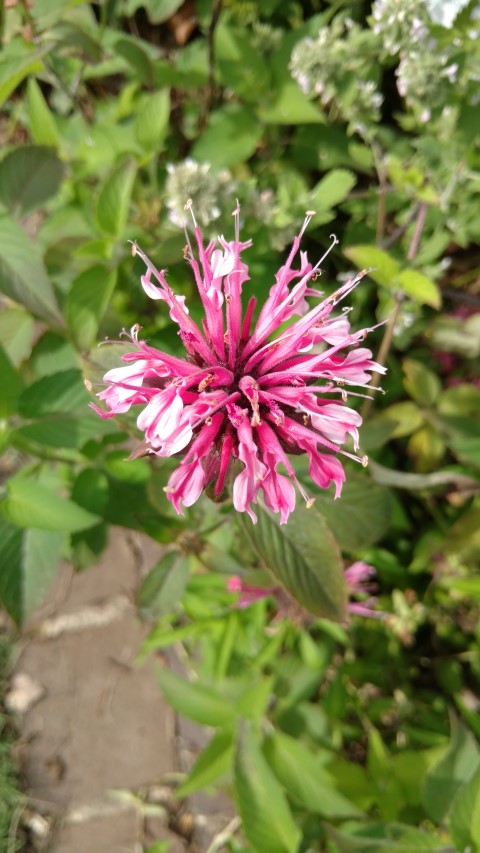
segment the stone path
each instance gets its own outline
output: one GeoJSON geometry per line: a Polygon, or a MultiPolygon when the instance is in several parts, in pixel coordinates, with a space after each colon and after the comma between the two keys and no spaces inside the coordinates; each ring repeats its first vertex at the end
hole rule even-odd
{"type": "Polygon", "coordinates": [[[20,752],[28,801],[19,820],[30,829],[31,850],[55,853],[141,853],[155,842],[170,841],[168,852],[222,850],[212,839],[231,820],[231,812],[223,801],[197,797],[190,803],[178,803],[172,795],[173,783],[187,753],[194,758],[206,736],[201,730],[176,719],[157,686],[154,668],[166,661],[149,662],[139,667],[135,663],[140,644],[148,629],[140,624],[132,602],[142,574],[157,561],[160,547],[145,538],[116,529],[99,565],[78,575],[65,565],[47,600],[28,625],[12,683],[11,704],[24,704],[20,752]]]}

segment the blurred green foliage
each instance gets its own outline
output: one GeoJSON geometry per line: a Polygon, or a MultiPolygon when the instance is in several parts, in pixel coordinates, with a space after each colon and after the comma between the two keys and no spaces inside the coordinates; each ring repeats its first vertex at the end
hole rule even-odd
{"type": "Polygon", "coordinates": [[[138,591],[142,618],[155,621],[144,652],[175,644],[188,652],[199,681],[189,683],[162,671],[161,687],[177,710],[217,729],[178,795],[219,783],[227,785],[242,816],[244,840],[229,839],[231,851],[399,851],[480,849],[479,700],[480,406],[479,219],[477,214],[480,171],[478,88],[480,53],[478,4],[376,0],[368,10],[361,4],[319,2],[165,2],[126,0],[99,3],[40,0],[8,5],[1,19],[0,89],[2,158],[0,162],[0,330],[2,474],[6,482],[1,504],[0,597],[18,625],[45,594],[62,555],[82,570],[99,558],[112,524],[143,531],[168,548],[138,591]],[[92,392],[123,351],[119,330],[139,322],[144,337],[175,353],[180,345],[166,314],[147,302],[138,282],[141,269],[127,242],[137,240],[198,315],[191,276],[182,261],[184,204],[189,197],[206,235],[231,234],[236,197],[242,205],[243,233],[253,238],[247,293],[263,298],[307,208],[317,212],[304,243],[313,260],[334,230],[342,238],[343,255],[330,256],[323,274],[326,291],[354,267],[373,268],[353,296],[352,323],[373,327],[369,346],[382,349],[390,371],[373,403],[359,400],[365,419],[360,440],[371,461],[368,472],[348,471],[343,498],[317,493],[307,559],[301,548],[302,511],[281,531],[265,512],[255,531],[233,520],[228,506],[201,502],[180,520],[163,496],[169,462],[124,461],[136,425],[128,417],[102,422],[86,408],[92,392]],[[385,620],[353,621],[348,631],[322,617],[343,618],[343,564],[364,559],[377,568],[385,620]],[[266,566],[315,617],[293,608],[294,620],[276,619],[267,601],[239,611],[226,587],[227,575],[242,574],[261,585],[266,566]]]}

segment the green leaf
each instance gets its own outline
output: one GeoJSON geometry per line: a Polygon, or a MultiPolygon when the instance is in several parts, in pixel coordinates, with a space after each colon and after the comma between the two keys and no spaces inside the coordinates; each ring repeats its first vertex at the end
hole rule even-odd
{"type": "Polygon", "coordinates": [[[270,766],[280,782],[294,801],[304,808],[329,819],[337,818],[362,817],[362,812],[335,789],[332,779],[322,766],[318,757],[313,754],[312,749],[296,739],[277,731],[266,739],[264,746],[264,753],[270,766]]]}
{"type": "Polygon", "coordinates": [[[136,111],[135,135],[140,145],[148,151],[157,151],[161,150],[163,142],[168,131],[170,116],[170,91],[165,88],[150,94],[144,94],[136,111]]]}
{"type": "Polygon", "coordinates": [[[20,375],[18,374],[4,350],[0,345],[0,373],[2,385],[0,399],[0,419],[4,419],[10,417],[16,410],[17,404],[23,385],[20,375]]]}
{"type": "Polygon", "coordinates": [[[0,313],[0,339],[7,355],[14,366],[18,367],[25,358],[29,356],[32,348],[34,332],[34,321],[31,315],[22,309],[15,307],[10,308],[4,308],[0,313]]]}
{"type": "Polygon", "coordinates": [[[154,74],[154,65],[146,49],[144,49],[142,41],[133,37],[123,35],[115,41],[114,49],[117,56],[123,57],[137,74],[142,83],[151,86],[153,82],[154,74]]]}
{"type": "Polygon", "coordinates": [[[455,559],[470,560],[477,562],[480,557],[480,507],[472,505],[449,529],[445,536],[443,548],[446,554],[451,554],[455,559]]]}
{"type": "Polygon", "coordinates": [[[13,524],[0,513],[0,538],[2,545],[0,552],[0,600],[16,623],[19,626],[43,598],[55,576],[65,541],[65,533],[31,529],[24,530],[13,524]]]}
{"type": "Polygon", "coordinates": [[[25,51],[23,43],[18,40],[15,42],[11,42],[9,46],[9,55],[5,50],[5,56],[0,62],[0,108],[10,95],[25,78],[31,74],[41,72],[43,66],[40,57],[47,52],[47,47],[35,52],[25,51]],[[16,49],[18,55],[13,55],[16,49]]]}
{"type": "Polygon", "coordinates": [[[262,128],[253,112],[249,108],[236,104],[228,104],[211,113],[208,126],[194,144],[192,149],[191,156],[198,161],[214,163],[216,169],[231,166],[241,161],[248,160],[254,153],[262,137],[262,128]]]}
{"type": "Polygon", "coordinates": [[[300,482],[315,492],[315,507],[321,513],[333,535],[345,551],[355,551],[373,544],[386,533],[391,522],[392,504],[389,492],[376,484],[368,477],[350,471],[342,490],[341,500],[333,501],[330,494],[318,488],[305,476],[299,475],[300,482]]]}
{"type": "Polygon", "coordinates": [[[24,438],[28,441],[53,448],[80,449],[89,439],[95,439],[102,435],[115,433],[119,429],[110,421],[102,421],[92,413],[82,417],[77,417],[58,415],[41,419],[18,428],[12,435],[12,441],[17,434],[20,439],[24,438]]]}
{"type": "Polygon", "coordinates": [[[449,446],[461,461],[478,469],[480,469],[480,438],[476,437],[461,437],[452,439],[448,442],[449,446]]]}
{"type": "Polygon", "coordinates": [[[242,819],[244,834],[255,853],[296,853],[301,839],[301,833],[293,818],[283,789],[267,763],[254,733],[245,726],[238,738],[235,761],[234,789],[239,812],[242,819]]]}
{"type": "Polygon", "coordinates": [[[417,404],[411,401],[401,401],[403,402],[395,403],[388,407],[382,412],[382,416],[389,421],[396,422],[396,426],[391,433],[391,438],[400,438],[410,435],[422,426],[424,422],[424,417],[420,409],[417,404]]]}
{"type": "Polygon", "coordinates": [[[426,304],[438,309],[441,307],[441,295],[437,285],[417,270],[409,269],[401,272],[398,276],[398,283],[402,290],[409,296],[422,304],[426,304]]]}
{"type": "Polygon", "coordinates": [[[199,790],[208,786],[227,773],[233,762],[233,730],[225,729],[217,732],[210,741],[206,748],[199,755],[186,779],[175,792],[177,797],[186,797],[199,790]]]}
{"type": "Polygon", "coordinates": [[[81,372],[74,369],[70,369],[44,377],[26,388],[19,401],[19,413],[26,418],[36,418],[56,412],[62,413],[67,412],[71,413],[76,410],[85,410],[90,398],[85,388],[81,372]]]}
{"type": "Polygon", "coordinates": [[[263,122],[268,124],[291,125],[323,124],[325,120],[323,113],[299,88],[293,80],[286,80],[276,87],[267,106],[262,106],[259,112],[260,117],[263,122]]]}
{"type": "Polygon", "coordinates": [[[340,553],[337,545],[322,515],[313,507],[308,509],[300,504],[295,510],[289,524],[280,526],[271,512],[260,505],[258,512],[258,523],[254,526],[247,517],[239,516],[238,520],[244,532],[262,560],[275,576],[303,607],[312,613],[338,621],[344,621],[347,596],[340,553]]]}
{"type": "Polygon", "coordinates": [[[158,674],[160,686],[168,701],[176,711],[191,719],[203,725],[220,726],[230,723],[234,719],[235,710],[230,702],[210,687],[187,681],[179,677],[167,669],[161,669],[158,674]]]}
{"type": "Polygon", "coordinates": [[[388,253],[374,246],[366,245],[357,245],[347,248],[344,252],[345,256],[356,265],[359,269],[368,269],[370,277],[377,283],[391,289],[396,283],[399,271],[399,265],[395,259],[391,257],[388,253]]]}
{"type": "Polygon", "coordinates": [[[470,781],[460,788],[453,801],[449,818],[449,822],[453,840],[458,850],[480,850],[480,769],[476,773],[470,781]]]}
{"type": "Polygon", "coordinates": [[[380,824],[372,824],[359,828],[352,828],[348,833],[331,826],[326,827],[328,836],[335,842],[335,850],[339,853],[380,853],[421,853],[428,850],[435,851],[435,853],[454,853],[450,847],[441,846],[441,840],[431,832],[427,832],[399,823],[384,823],[380,824]]]}
{"type": "Polygon", "coordinates": [[[346,198],[356,183],[357,179],[354,173],[345,169],[334,169],[322,178],[312,191],[310,198],[313,209],[319,212],[330,209],[338,204],[346,198]]]}
{"type": "Polygon", "coordinates": [[[70,342],[63,336],[56,332],[48,330],[37,340],[32,351],[30,361],[30,365],[35,376],[38,377],[57,373],[60,365],[63,369],[74,368],[78,368],[78,354],[70,342]]]}
{"type": "Polygon", "coordinates": [[[411,436],[407,444],[407,453],[415,462],[415,466],[418,471],[429,471],[438,466],[445,453],[446,447],[444,441],[434,428],[427,423],[411,436]]]}
{"type": "Polygon", "coordinates": [[[432,347],[449,352],[456,352],[466,358],[477,358],[480,354],[480,312],[465,319],[444,314],[442,314],[434,319],[429,328],[429,335],[432,347]]]}
{"type": "Polygon", "coordinates": [[[143,580],[137,593],[137,604],[140,614],[144,618],[160,617],[172,611],[181,597],[186,585],[189,575],[189,566],[188,559],[184,557],[177,550],[164,553],[158,562],[149,572],[143,580]]]}
{"type": "Polygon", "coordinates": [[[102,265],[96,265],[81,273],[74,281],[67,297],[66,308],[66,319],[68,328],[75,343],[80,350],[88,350],[95,343],[100,323],[114,291],[117,279],[117,271],[109,269],[102,265]]]}
{"type": "Polygon", "coordinates": [[[15,301],[21,304],[34,315],[50,321],[57,325],[62,323],[51,283],[47,276],[43,262],[36,248],[28,239],[23,230],[9,217],[5,215],[0,217],[0,291],[15,301]]]}
{"type": "Polygon", "coordinates": [[[102,58],[102,46],[87,30],[71,21],[60,20],[56,25],[54,31],[57,42],[57,50],[67,48],[71,53],[72,49],[83,58],[92,62],[99,62],[102,58]]]}
{"type": "Polygon", "coordinates": [[[21,473],[11,478],[7,485],[7,495],[0,507],[8,519],[19,527],[28,528],[38,528],[43,530],[72,532],[90,527],[99,522],[99,518],[83,509],[72,501],[53,492],[30,477],[21,473]]]}
{"type": "Polygon", "coordinates": [[[149,21],[155,24],[162,23],[170,18],[178,9],[183,4],[184,0],[162,0],[159,4],[158,0],[125,0],[125,10],[124,14],[131,18],[139,7],[143,7],[146,9],[149,21]]]}
{"type": "Polygon", "coordinates": [[[73,485],[72,492],[72,498],[78,505],[99,516],[103,516],[105,510],[109,500],[109,482],[107,477],[104,472],[95,469],[85,468],[80,472],[73,485]]]}
{"type": "Polygon", "coordinates": [[[105,458],[105,469],[109,475],[123,483],[127,483],[133,485],[144,485],[148,483],[151,477],[152,469],[147,459],[141,458],[133,460],[127,458],[127,450],[112,450],[105,458]]]}
{"type": "Polygon", "coordinates": [[[214,37],[216,66],[219,71],[222,83],[247,102],[251,101],[255,103],[268,88],[270,77],[268,66],[262,53],[253,46],[249,31],[220,23],[215,30],[214,37]]]}
{"type": "Polygon", "coordinates": [[[452,724],[451,743],[446,753],[427,773],[423,789],[423,802],[428,815],[434,821],[441,822],[447,815],[458,791],[462,785],[470,781],[477,772],[480,766],[480,750],[471,733],[460,723],[456,717],[452,717],[452,724]]]}
{"type": "Polygon", "coordinates": [[[480,388],[467,384],[460,384],[444,389],[438,402],[438,411],[442,414],[446,415],[463,416],[474,415],[480,417],[480,388]]]}
{"type": "Polygon", "coordinates": [[[62,181],[64,168],[62,163],[53,151],[45,147],[26,145],[15,149],[6,155],[0,164],[0,200],[15,217],[23,217],[28,213],[43,206],[47,200],[56,194],[62,181]]]}
{"type": "Polygon", "coordinates": [[[108,178],[101,191],[98,200],[96,214],[98,224],[104,232],[117,239],[122,236],[126,226],[130,202],[137,167],[133,161],[127,160],[115,169],[108,178]]]}
{"type": "Polygon", "coordinates": [[[423,364],[415,360],[406,358],[404,359],[402,367],[405,374],[404,385],[409,395],[421,406],[432,406],[436,402],[441,390],[441,383],[437,376],[423,364]]]}
{"type": "MultiPolygon", "coordinates": [[[[236,706],[239,715],[246,719],[260,721],[263,716],[266,712],[272,694],[273,688],[274,676],[259,678],[247,686],[237,699],[236,706]]],[[[268,658],[268,654],[265,653],[268,645],[268,642],[260,655],[256,660],[256,666],[263,665],[268,658]]]]}

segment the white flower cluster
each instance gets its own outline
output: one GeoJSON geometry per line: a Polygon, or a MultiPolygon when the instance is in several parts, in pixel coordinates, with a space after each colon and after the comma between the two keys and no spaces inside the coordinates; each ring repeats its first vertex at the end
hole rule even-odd
{"type": "Polygon", "coordinates": [[[404,50],[408,50],[418,44],[426,42],[428,35],[428,25],[429,21],[427,7],[425,0],[375,0],[372,7],[372,28],[374,33],[381,38],[384,54],[395,55],[404,50]]]}
{"type": "Polygon", "coordinates": [[[451,85],[456,83],[458,71],[458,63],[449,62],[450,57],[447,52],[429,52],[422,50],[416,50],[402,53],[399,65],[396,72],[397,78],[397,87],[400,95],[405,98],[419,120],[425,122],[430,121],[432,109],[439,108],[445,105],[446,100],[442,83],[446,82],[451,85]]]}
{"type": "Polygon", "coordinates": [[[318,96],[325,107],[334,103],[337,109],[350,124],[356,126],[378,120],[380,116],[379,111],[383,100],[376,83],[371,77],[373,63],[370,59],[368,47],[369,33],[364,31],[348,17],[337,15],[329,26],[321,28],[316,39],[306,38],[300,41],[293,50],[290,65],[292,75],[304,93],[311,96],[318,96]]]}
{"type": "Polygon", "coordinates": [[[235,197],[237,193],[236,184],[230,172],[226,169],[216,172],[211,170],[211,163],[199,163],[191,158],[187,158],[177,165],[167,164],[168,176],[166,182],[165,191],[170,220],[176,224],[182,226],[186,219],[184,205],[187,198],[192,199],[197,219],[201,225],[206,226],[220,217],[222,212],[231,205],[231,199],[235,197]]]}

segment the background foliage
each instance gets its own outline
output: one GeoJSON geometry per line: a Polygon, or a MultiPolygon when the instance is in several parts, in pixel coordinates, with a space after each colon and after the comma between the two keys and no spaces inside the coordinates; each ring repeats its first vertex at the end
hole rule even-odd
{"type": "Polygon", "coordinates": [[[175,708],[216,730],[178,794],[220,784],[230,790],[242,819],[243,833],[227,842],[234,851],[392,851],[480,849],[479,638],[480,467],[478,358],[480,354],[478,189],[480,184],[478,85],[480,62],[479,5],[389,0],[361,3],[238,2],[127,0],[96,3],[40,0],[8,6],[1,20],[0,86],[2,157],[0,164],[0,330],[2,472],[7,480],[0,507],[0,596],[18,626],[43,596],[62,556],[85,570],[103,551],[111,524],[142,530],[168,548],[138,591],[139,614],[153,623],[144,654],[176,644],[195,679],[187,681],[162,670],[161,687],[175,708]],[[133,420],[99,421],[86,406],[105,370],[118,362],[120,342],[97,348],[97,341],[139,322],[147,339],[175,352],[179,345],[166,315],[147,302],[138,283],[142,265],[131,256],[127,240],[137,240],[189,300],[194,316],[193,283],[181,256],[185,238],[179,226],[188,197],[206,234],[231,233],[234,198],[242,202],[243,233],[254,238],[247,291],[263,297],[307,209],[317,210],[305,244],[313,260],[335,229],[343,245],[322,272],[326,290],[353,268],[375,267],[354,294],[352,325],[379,325],[369,341],[390,369],[381,393],[363,406],[362,450],[371,457],[368,473],[350,469],[341,501],[320,493],[308,521],[308,554],[302,536],[303,512],[281,531],[265,511],[257,528],[204,500],[179,520],[163,497],[168,463],[125,462],[133,420]],[[323,617],[343,618],[342,567],[360,558],[377,568],[383,620],[353,620],[347,630],[323,617]],[[269,586],[267,567],[315,616],[289,602],[286,618],[275,619],[274,598],[240,610],[225,585],[229,574],[269,586]]]}

